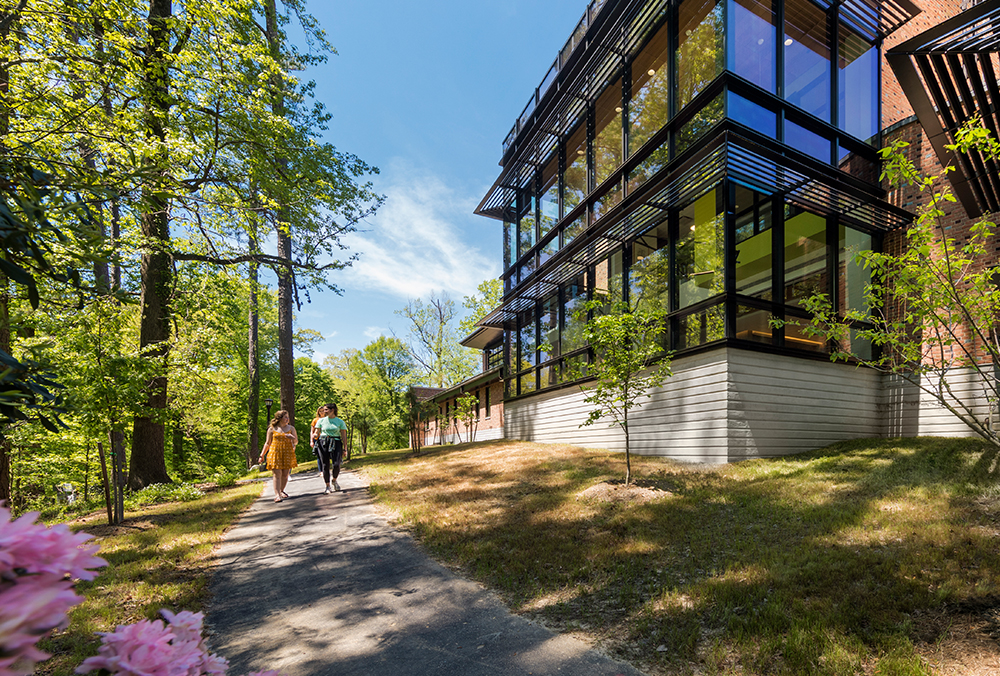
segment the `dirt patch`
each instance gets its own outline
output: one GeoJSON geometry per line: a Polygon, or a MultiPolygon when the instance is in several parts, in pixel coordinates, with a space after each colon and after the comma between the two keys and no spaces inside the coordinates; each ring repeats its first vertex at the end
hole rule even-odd
{"type": "Polygon", "coordinates": [[[1000,600],[992,599],[987,601],[950,607],[938,610],[915,613],[913,617],[914,625],[915,651],[935,669],[950,676],[1000,676],[1000,600]]]}
{"type": "Polygon", "coordinates": [[[628,485],[623,482],[601,482],[586,489],[577,494],[577,499],[586,501],[629,504],[643,504],[659,500],[672,495],[669,490],[651,483],[641,482],[634,482],[628,485]]]}

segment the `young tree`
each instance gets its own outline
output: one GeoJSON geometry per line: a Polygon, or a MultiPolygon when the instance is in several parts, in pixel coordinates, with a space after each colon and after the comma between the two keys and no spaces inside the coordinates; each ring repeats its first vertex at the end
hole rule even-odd
{"type": "Polygon", "coordinates": [[[579,320],[585,321],[584,335],[593,352],[594,360],[575,376],[592,378],[593,382],[580,386],[585,394],[584,401],[593,407],[581,428],[610,418],[609,426],[621,428],[625,436],[626,484],[631,483],[629,412],[640,405],[639,398],[651,396],[650,390],[661,385],[672,373],[670,369],[671,354],[664,354],[659,340],[665,330],[662,311],[648,304],[632,307],[627,303],[620,301],[608,304],[599,299],[587,302],[577,316],[579,320]],[[660,358],[650,366],[651,361],[656,357],[660,358]],[[588,321],[587,312],[593,313],[588,321]]]}
{"type": "MultiPolygon", "coordinates": [[[[466,440],[470,443],[474,441],[477,421],[476,415],[478,404],[478,399],[473,393],[466,393],[456,399],[455,404],[455,414],[457,419],[465,427],[467,436],[466,440]]],[[[459,438],[461,439],[460,431],[459,438]]]]}
{"type": "MultiPolygon", "coordinates": [[[[956,240],[945,226],[947,211],[953,211],[956,200],[945,181],[950,167],[940,175],[923,175],[906,154],[907,142],[897,141],[881,151],[886,164],[882,175],[894,184],[917,186],[927,201],[906,233],[901,252],[859,251],[853,264],[870,273],[871,281],[866,285],[860,306],[837,310],[825,293],[807,299],[806,307],[814,316],[803,332],[827,339],[833,361],[850,360],[907,382],[951,413],[984,440],[1000,447],[1000,433],[994,419],[1000,397],[1000,323],[1000,288],[996,255],[995,224],[982,218],[971,226],[967,241],[956,240]]],[[[949,147],[962,153],[975,149],[991,159],[1000,161],[1000,146],[978,120],[973,120],[957,133],[957,144],[949,147]]]]}

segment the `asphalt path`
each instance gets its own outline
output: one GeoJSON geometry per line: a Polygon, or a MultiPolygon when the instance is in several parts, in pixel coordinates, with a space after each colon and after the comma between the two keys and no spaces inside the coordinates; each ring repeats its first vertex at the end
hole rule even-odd
{"type": "Polygon", "coordinates": [[[290,676],[329,674],[340,676],[511,676],[532,675],[643,676],[634,668],[601,655],[577,639],[555,634],[536,624],[511,614],[497,598],[479,585],[459,577],[424,554],[411,537],[395,529],[376,513],[362,477],[347,471],[340,476],[341,492],[325,496],[317,473],[294,475],[286,489],[291,498],[274,504],[270,481],[261,497],[226,536],[219,551],[205,622],[211,649],[230,660],[230,675],[276,669],[290,676]]]}

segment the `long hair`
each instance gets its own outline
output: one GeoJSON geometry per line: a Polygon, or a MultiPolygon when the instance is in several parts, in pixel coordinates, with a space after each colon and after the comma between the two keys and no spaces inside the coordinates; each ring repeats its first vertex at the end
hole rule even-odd
{"type": "Polygon", "coordinates": [[[288,412],[284,410],[278,410],[275,414],[269,425],[270,428],[274,429],[278,429],[278,424],[282,419],[288,412]]]}
{"type": "Polygon", "coordinates": [[[339,415],[338,414],[338,408],[336,404],[332,403],[327,403],[324,408],[328,410],[332,410],[335,416],[339,415]]]}

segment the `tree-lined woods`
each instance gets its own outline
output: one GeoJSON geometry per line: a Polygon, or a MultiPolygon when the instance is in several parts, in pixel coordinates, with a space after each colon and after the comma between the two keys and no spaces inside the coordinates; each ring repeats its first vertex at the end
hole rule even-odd
{"type": "Polygon", "coordinates": [[[95,485],[100,456],[131,489],[241,464],[257,454],[254,430],[263,426],[259,392],[280,392],[280,407],[296,410],[293,315],[301,291],[336,284],[331,273],[351,263],[340,239],[382,203],[367,178],[375,169],[322,140],[329,116],[295,74],[333,52],[322,31],[298,0],[221,0],[190,2],[113,0],[84,3],[1,0],[0,5],[0,157],[2,161],[4,249],[0,271],[0,351],[46,377],[49,387],[24,391],[13,410],[5,407],[0,448],[0,499],[23,504],[43,493],[53,481],[70,480],[80,487],[95,485]],[[8,238],[8,232],[30,232],[34,250],[8,238]],[[292,24],[308,50],[297,49],[284,35],[292,24]],[[57,408],[40,418],[34,404],[57,408]],[[30,266],[17,263],[26,250],[30,266]],[[48,271],[31,262],[45,260],[48,271]]]}

